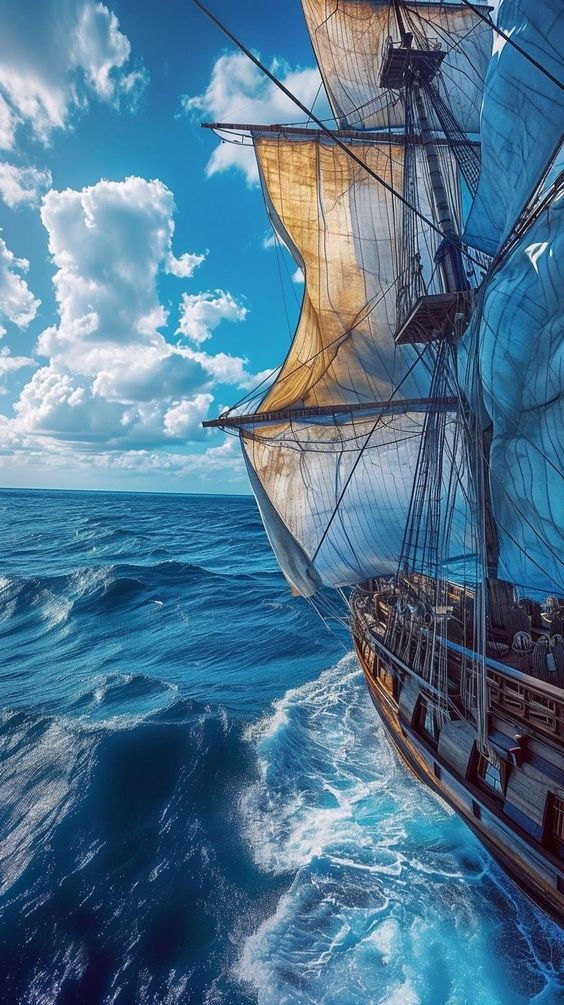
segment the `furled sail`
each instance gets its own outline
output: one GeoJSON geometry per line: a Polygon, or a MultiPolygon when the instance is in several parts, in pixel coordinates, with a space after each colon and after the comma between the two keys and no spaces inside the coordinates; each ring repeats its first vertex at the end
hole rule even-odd
{"type": "MultiPolygon", "coordinates": [[[[490,456],[490,491],[500,544],[499,576],[516,583],[526,594],[564,592],[562,561],[564,526],[563,488],[564,422],[559,376],[564,330],[564,239],[562,235],[563,194],[557,192],[494,272],[483,293],[482,310],[466,339],[469,355],[462,378],[476,395],[475,409],[485,408],[494,430],[490,456]],[[471,364],[477,353],[478,382],[472,380],[471,364]]],[[[561,135],[564,110],[562,91],[503,39],[499,39],[488,75],[484,103],[482,169],[477,195],[469,217],[465,241],[496,254],[544,174],[561,135]]],[[[502,0],[498,17],[500,27],[558,78],[564,79],[564,9],[560,0],[502,0]]]]}
{"type": "MultiPolygon", "coordinates": [[[[389,40],[397,44],[400,37],[394,5],[376,0],[303,0],[303,8],[311,40],[335,117],[342,128],[350,127],[371,129],[402,126],[406,123],[401,91],[389,91],[380,87],[380,71],[389,40]]],[[[446,51],[438,83],[439,95],[448,106],[464,133],[478,133],[483,84],[491,50],[491,30],[470,7],[457,3],[422,3],[417,0],[401,9],[406,30],[413,34],[415,44],[430,48],[441,48],[446,51]]],[[[437,119],[431,123],[436,130],[442,127],[437,119]]]]}
{"type": "MultiPolygon", "coordinates": [[[[429,375],[416,346],[395,344],[396,304],[402,237],[402,213],[392,195],[329,139],[263,135],[256,129],[254,143],[271,222],[305,272],[304,300],[296,334],[281,372],[259,407],[259,414],[291,409],[289,421],[250,422],[242,431],[243,450],[266,529],[284,573],[297,590],[307,596],[321,585],[340,586],[394,571],[401,552],[425,410],[436,405],[428,402],[429,375]],[[302,416],[300,409],[341,405],[363,406],[359,412],[302,416]]],[[[355,152],[381,177],[401,192],[404,146],[399,142],[355,145],[355,152]]],[[[429,249],[421,268],[432,271],[435,236],[421,223],[419,241],[429,249]]],[[[464,550],[463,520],[455,548],[464,550]]]]}

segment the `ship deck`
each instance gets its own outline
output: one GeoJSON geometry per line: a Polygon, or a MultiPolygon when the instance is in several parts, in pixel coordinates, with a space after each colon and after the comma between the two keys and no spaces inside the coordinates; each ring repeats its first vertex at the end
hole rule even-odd
{"type": "MultiPolygon", "coordinates": [[[[436,790],[462,815],[496,857],[535,901],[559,919],[564,917],[564,689],[557,684],[531,675],[511,664],[508,657],[485,656],[489,708],[487,737],[495,756],[495,771],[490,773],[491,764],[479,754],[477,743],[477,710],[460,699],[463,668],[467,678],[479,674],[478,656],[472,647],[445,637],[441,642],[446,652],[448,671],[448,713],[440,726],[430,726],[428,712],[436,698],[432,682],[414,668],[413,642],[394,646],[388,620],[394,617],[394,600],[389,583],[366,584],[352,592],[351,602],[353,637],[373,702],[403,759],[420,778],[436,790]]],[[[457,587],[453,587],[453,607],[457,601],[457,587]]],[[[546,637],[541,628],[537,638],[546,637]]]]}

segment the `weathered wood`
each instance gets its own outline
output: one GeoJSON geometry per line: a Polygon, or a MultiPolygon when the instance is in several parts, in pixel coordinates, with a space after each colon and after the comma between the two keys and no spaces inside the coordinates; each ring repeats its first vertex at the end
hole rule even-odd
{"type": "Polygon", "coordinates": [[[202,426],[207,428],[211,427],[234,428],[265,423],[272,423],[352,413],[366,412],[370,415],[381,411],[382,415],[401,414],[411,411],[416,412],[425,412],[431,409],[438,411],[457,411],[458,399],[452,396],[442,398],[392,399],[385,401],[376,401],[332,404],[323,406],[309,406],[244,414],[231,416],[220,416],[216,419],[203,421],[202,426]]]}
{"type": "Polygon", "coordinates": [[[438,748],[439,754],[456,769],[462,777],[466,777],[476,738],[476,732],[468,722],[460,720],[447,723],[442,727],[439,735],[438,748]]]}
{"type": "Polygon", "coordinates": [[[412,723],[416,705],[421,693],[419,686],[414,679],[408,678],[402,687],[399,698],[399,709],[401,714],[408,723],[412,723]]]}

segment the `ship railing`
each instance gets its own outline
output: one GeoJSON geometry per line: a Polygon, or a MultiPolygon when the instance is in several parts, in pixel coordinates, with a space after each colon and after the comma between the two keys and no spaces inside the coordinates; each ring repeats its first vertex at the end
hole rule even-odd
{"type": "MultiPolygon", "coordinates": [[[[519,723],[550,738],[560,738],[564,736],[564,690],[548,682],[534,678],[514,668],[486,657],[486,669],[490,709],[495,713],[508,715],[519,723]]],[[[394,661],[398,668],[419,680],[424,687],[428,688],[429,684],[385,644],[378,628],[378,619],[361,608],[365,605],[355,605],[354,600],[352,606],[354,618],[363,628],[362,633],[355,633],[362,642],[367,640],[373,655],[362,652],[369,668],[373,670],[375,657],[379,653],[394,661]]],[[[478,654],[457,643],[447,639],[441,639],[441,644],[447,647],[456,660],[466,659],[468,676],[478,678],[478,654]]]]}
{"type": "MultiPolygon", "coordinates": [[[[564,690],[546,681],[529,676],[521,671],[487,657],[486,662],[491,711],[503,711],[550,736],[564,736],[564,690]]],[[[447,644],[449,649],[476,660],[476,654],[449,640],[447,644]]]]}

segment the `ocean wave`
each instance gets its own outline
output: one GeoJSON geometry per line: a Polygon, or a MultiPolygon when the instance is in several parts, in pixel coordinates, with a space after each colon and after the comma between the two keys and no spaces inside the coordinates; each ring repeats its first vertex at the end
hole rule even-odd
{"type": "MultiPolygon", "coordinates": [[[[99,722],[96,728],[81,720],[7,711],[0,717],[0,751],[4,766],[0,782],[0,868],[3,956],[11,962],[3,977],[2,1000],[51,1003],[73,999],[88,1002],[133,1001],[150,1005],[157,1002],[214,1001],[211,991],[220,970],[218,937],[226,925],[233,934],[247,901],[226,873],[224,860],[233,839],[223,848],[219,838],[231,813],[232,791],[242,753],[241,730],[223,710],[179,696],[141,721],[99,722]]],[[[119,698],[152,684],[139,678],[109,678],[85,698],[108,708],[119,698]]],[[[218,990],[216,1002],[226,1000],[218,990]]]]}
{"type": "Polygon", "coordinates": [[[520,1004],[553,1002],[559,980],[554,946],[558,930],[527,902],[500,871],[462,821],[407,774],[396,757],[373,710],[356,661],[351,655],[313,682],[288,692],[275,706],[271,714],[248,729],[246,740],[256,748],[259,778],[241,800],[242,825],[257,865],[266,872],[288,876],[291,884],[274,911],[246,942],[237,968],[240,979],[254,987],[261,1005],[302,1005],[307,1002],[329,1005],[401,1005],[497,1005],[509,1000],[520,1004]]]}
{"type": "Polygon", "coordinates": [[[56,626],[67,620],[71,612],[94,614],[102,614],[132,608],[139,604],[160,601],[151,595],[161,588],[174,592],[175,598],[182,597],[182,592],[195,588],[205,592],[212,606],[215,598],[219,604],[224,602],[219,586],[225,582],[232,590],[232,581],[236,578],[240,591],[251,589],[260,590],[268,581],[275,582],[279,580],[279,573],[264,571],[236,575],[212,570],[196,564],[173,561],[162,561],[155,564],[115,564],[80,567],[67,574],[21,577],[4,576],[0,580],[0,623],[8,624],[10,633],[22,623],[38,617],[50,626],[56,626]]]}

